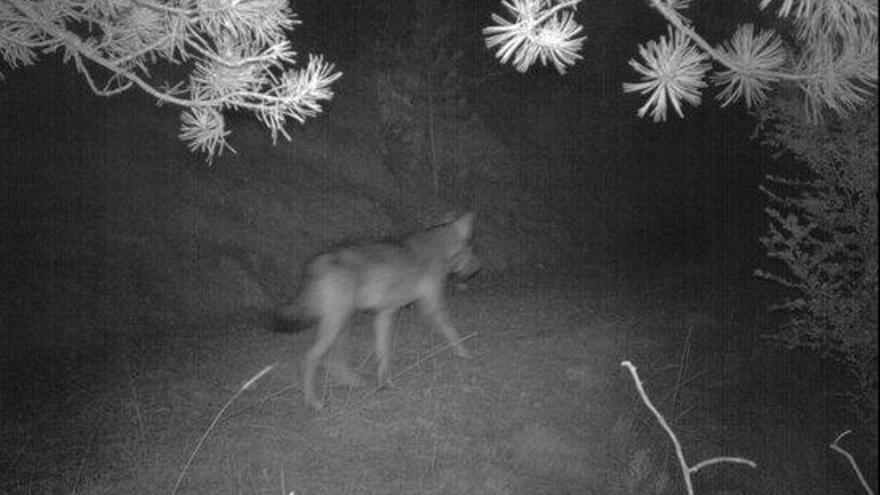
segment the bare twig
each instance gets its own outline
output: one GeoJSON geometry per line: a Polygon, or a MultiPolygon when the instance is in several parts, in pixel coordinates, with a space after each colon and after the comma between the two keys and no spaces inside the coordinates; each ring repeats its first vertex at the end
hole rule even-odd
{"type": "Polygon", "coordinates": [[[869,486],[862,472],[853,456],[839,445],[839,441],[844,437],[852,432],[851,430],[846,430],[836,437],[834,441],[828,446],[834,451],[845,457],[856,474],[857,477],[863,488],[868,495],[874,495],[874,491],[869,486]]]}
{"type": "Polygon", "coordinates": [[[142,446],[146,446],[146,432],[139,405],[140,401],[135,382],[131,367],[130,365],[126,364],[126,368],[129,379],[129,385],[131,392],[131,401],[135,414],[135,418],[138,425],[141,438],[142,446]]]}
{"type": "Polygon", "coordinates": [[[189,467],[206,439],[225,411],[244,391],[253,386],[255,382],[270,371],[275,368],[275,364],[264,368],[245,383],[241,387],[224,405],[215,416],[209,426],[203,434],[187,461],[183,467],[179,476],[170,494],[175,495],[189,467]]]}
{"type": "MultiPolygon", "coordinates": [[[[392,376],[392,380],[404,375],[413,369],[423,364],[421,361],[428,360],[441,352],[451,347],[476,336],[476,331],[463,336],[454,343],[446,343],[430,351],[423,356],[419,357],[416,362],[404,368],[392,376]]],[[[375,393],[382,388],[382,386],[378,386],[372,390],[371,393],[375,393]]]]}
{"type": "Polygon", "coordinates": [[[690,351],[691,347],[691,340],[693,333],[693,326],[691,325],[688,330],[680,358],[678,373],[673,391],[671,408],[674,414],[676,410],[680,390],[683,386],[683,382],[686,371],[689,364],[690,351]]]}
{"type": "Polygon", "coordinates": [[[756,463],[748,459],[737,457],[715,457],[702,461],[691,467],[686,462],[680,442],[662,415],[651,402],[644,389],[642,381],[639,377],[635,366],[630,361],[626,360],[620,364],[629,370],[638,392],[642,400],[648,408],[654,415],[661,426],[666,432],[673,443],[676,454],[682,473],[687,491],[689,495],[694,495],[693,486],[692,475],[704,467],[709,465],[723,462],[744,464],[754,468],[758,467],[756,463]]]}

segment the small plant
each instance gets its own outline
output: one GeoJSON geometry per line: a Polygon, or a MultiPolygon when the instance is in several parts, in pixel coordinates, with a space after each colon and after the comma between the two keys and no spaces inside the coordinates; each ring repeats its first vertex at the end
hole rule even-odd
{"type": "Polygon", "coordinates": [[[222,416],[235,400],[245,391],[253,387],[255,383],[277,366],[276,363],[265,367],[253,376],[241,386],[237,392],[225,403],[214,417],[210,424],[198,441],[183,467],[171,491],[171,495],[175,495],[178,491],[188,469],[207,438],[222,416]]]}
{"type": "Polygon", "coordinates": [[[874,492],[868,484],[868,483],[858,464],[850,452],[849,452],[840,446],[840,441],[847,435],[851,433],[851,430],[846,430],[835,438],[834,442],[828,447],[844,457],[850,465],[865,492],[869,495],[874,495],[874,492]]]}
{"type": "Polygon", "coordinates": [[[39,55],[60,52],[65,63],[72,62],[94,93],[101,96],[117,95],[135,86],[157,99],[160,104],[169,103],[183,107],[179,137],[194,151],[205,153],[209,162],[226,148],[232,150],[226,139],[229,134],[222,111],[231,109],[252,112],[270,130],[273,140],[280,134],[289,140],[290,136],[284,128],[287,118],[301,122],[321,112],[321,101],[333,98],[329,86],[342,75],[319,56],[311,56],[305,69],[293,69],[295,55],[286,34],[299,22],[285,0],[64,0],[37,2],[26,0],[0,0],[0,57],[12,69],[35,63],[39,55]],[[187,80],[171,84],[157,81],[149,67],[161,61],[191,67],[187,80]]]}
{"type": "Polygon", "coordinates": [[[644,403],[652,413],[672,441],[688,495],[694,495],[692,476],[696,474],[699,470],[710,465],[722,463],[727,463],[744,464],[755,469],[758,465],[753,461],[740,457],[731,457],[727,456],[719,457],[715,457],[701,461],[693,465],[689,465],[686,460],[684,454],[683,449],[677,437],[662,414],[656,408],[650,400],[645,390],[636,368],[629,360],[621,362],[621,365],[629,371],[640,397],[644,403]]]}

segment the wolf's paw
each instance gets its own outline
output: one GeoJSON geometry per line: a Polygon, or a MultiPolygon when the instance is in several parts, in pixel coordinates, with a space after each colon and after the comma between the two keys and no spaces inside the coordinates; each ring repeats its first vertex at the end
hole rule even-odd
{"type": "Polygon", "coordinates": [[[350,370],[340,370],[332,374],[334,382],[338,385],[347,387],[358,388],[363,388],[366,384],[365,380],[355,373],[350,370]]]}
{"type": "Polygon", "coordinates": [[[460,345],[453,347],[453,351],[456,356],[463,359],[472,359],[473,355],[464,347],[460,345]]]}
{"type": "Polygon", "coordinates": [[[383,379],[378,382],[378,390],[397,390],[400,388],[390,379],[383,379]]]}
{"type": "Polygon", "coordinates": [[[314,396],[307,394],[305,398],[305,402],[308,408],[316,412],[321,412],[324,408],[323,401],[314,396]]]}

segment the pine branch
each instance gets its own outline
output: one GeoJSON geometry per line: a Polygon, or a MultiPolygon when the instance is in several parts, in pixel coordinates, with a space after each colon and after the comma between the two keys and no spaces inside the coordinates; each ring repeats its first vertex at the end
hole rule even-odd
{"type": "Polygon", "coordinates": [[[208,161],[229,147],[222,111],[229,108],[251,111],[269,128],[274,141],[279,133],[290,139],[284,127],[288,118],[301,122],[322,110],[320,102],[334,97],[329,86],[342,75],[320,57],[311,56],[305,69],[294,69],[295,53],[287,39],[287,32],[299,23],[284,0],[176,0],[165,2],[150,0],[60,0],[56,2],[31,2],[27,0],[0,0],[0,55],[12,69],[36,62],[38,53],[62,52],[64,62],[72,62],[94,93],[103,96],[116,95],[136,86],[159,101],[183,107],[180,138],[189,143],[190,149],[205,153],[208,161]],[[192,61],[194,68],[187,81],[178,83],[169,88],[155,85],[150,78],[149,65],[161,59],[176,64],[192,61]],[[106,71],[103,84],[96,75],[106,71]]]}

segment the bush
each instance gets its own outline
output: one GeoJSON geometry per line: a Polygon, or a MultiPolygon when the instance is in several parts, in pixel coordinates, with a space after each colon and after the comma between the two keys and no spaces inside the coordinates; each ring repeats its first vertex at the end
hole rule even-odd
{"type": "Polygon", "coordinates": [[[847,120],[830,117],[817,125],[805,119],[800,102],[779,97],[759,113],[762,121],[767,126],[764,133],[765,143],[789,152],[807,168],[801,178],[767,177],[776,192],[769,187],[762,188],[772,202],[766,210],[771,219],[769,232],[760,239],[769,257],[780,261],[785,268],[782,272],[758,270],[757,275],[777,282],[793,290],[792,295],[777,306],[790,314],[791,322],[775,337],[790,347],[806,347],[843,362],[857,375],[862,393],[860,409],[876,435],[877,394],[878,304],[877,232],[878,228],[877,192],[878,174],[877,111],[876,105],[847,120]]]}

